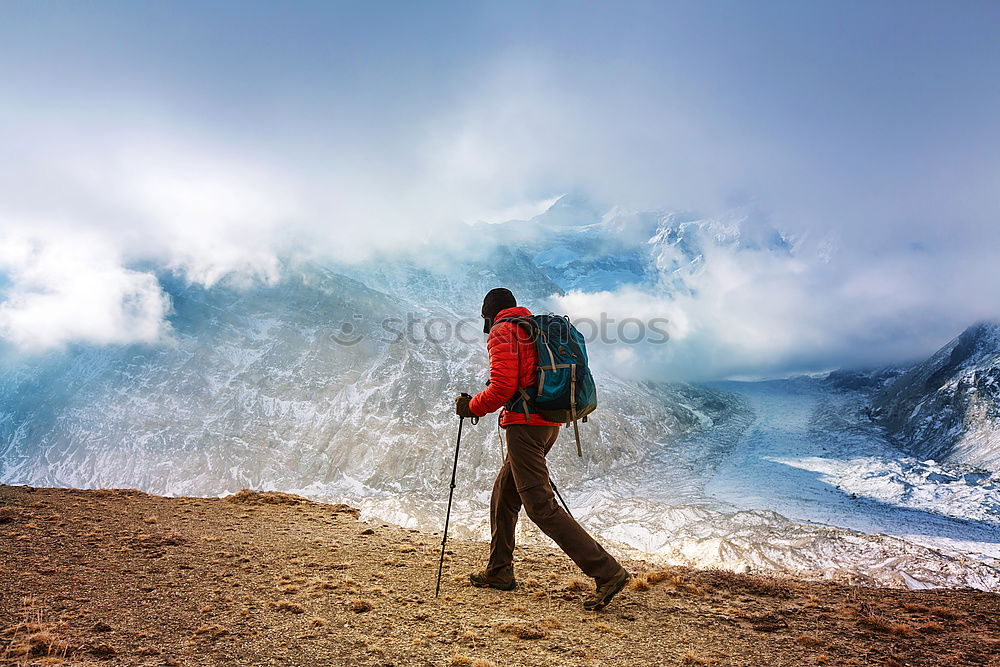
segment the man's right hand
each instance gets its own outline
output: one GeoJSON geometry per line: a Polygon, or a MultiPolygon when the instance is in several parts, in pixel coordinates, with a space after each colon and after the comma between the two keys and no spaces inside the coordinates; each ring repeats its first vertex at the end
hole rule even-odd
{"type": "Polygon", "coordinates": [[[471,397],[467,394],[463,394],[455,398],[455,411],[458,416],[472,418],[480,416],[472,412],[470,405],[471,397]]]}

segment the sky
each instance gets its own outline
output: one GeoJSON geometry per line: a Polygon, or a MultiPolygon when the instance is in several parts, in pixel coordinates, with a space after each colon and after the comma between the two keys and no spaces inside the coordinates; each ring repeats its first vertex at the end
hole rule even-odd
{"type": "Polygon", "coordinates": [[[721,264],[689,311],[699,335],[723,347],[734,328],[752,331],[770,350],[733,351],[745,359],[719,367],[765,372],[826,367],[923,355],[975,320],[1000,317],[996,295],[1000,218],[1000,4],[966,0],[959,2],[340,2],[4,3],[0,39],[0,274],[0,339],[28,355],[72,344],[156,343],[169,329],[170,304],[154,273],[169,269],[192,283],[280,281],[282,258],[302,252],[345,261],[457,233],[465,223],[521,216],[572,190],[626,207],[679,209],[711,216],[751,203],[799,243],[804,252],[791,264],[721,264]],[[771,300],[750,287],[767,284],[771,300]]]}

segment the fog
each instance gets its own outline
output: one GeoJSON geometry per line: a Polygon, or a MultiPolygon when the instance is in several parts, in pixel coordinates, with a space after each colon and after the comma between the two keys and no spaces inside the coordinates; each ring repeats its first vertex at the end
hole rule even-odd
{"type": "Polygon", "coordinates": [[[280,281],[287,258],[360,262],[371,254],[445,244],[476,249],[472,222],[531,217],[566,191],[584,192],[609,206],[693,211],[707,218],[750,203],[795,242],[788,257],[714,250],[690,295],[621,292],[572,293],[558,303],[580,315],[603,310],[669,312],[673,337],[649,366],[660,376],[699,378],[778,374],[901,360],[926,354],[975,320],[1000,317],[995,252],[1000,235],[1000,89],[992,84],[1000,67],[1000,11],[994,3],[838,5],[637,2],[603,6],[578,3],[438,3],[428,6],[321,3],[282,7],[267,4],[142,6],[110,3],[11,6],[0,29],[0,74],[5,92],[0,123],[0,269],[0,339],[27,355],[75,344],[170,343],[170,302],[155,276],[165,270],[202,285],[280,281]]]}

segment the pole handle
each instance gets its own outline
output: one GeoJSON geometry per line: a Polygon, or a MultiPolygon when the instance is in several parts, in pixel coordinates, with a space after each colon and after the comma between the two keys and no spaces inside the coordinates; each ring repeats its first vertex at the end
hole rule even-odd
{"type": "MultiPolygon", "coordinates": [[[[477,425],[479,421],[479,417],[471,417],[470,420],[473,425],[477,425]]],[[[460,396],[470,398],[472,397],[466,392],[461,392],[460,396]]],[[[463,417],[459,419],[464,419],[464,417],[463,417]]]]}

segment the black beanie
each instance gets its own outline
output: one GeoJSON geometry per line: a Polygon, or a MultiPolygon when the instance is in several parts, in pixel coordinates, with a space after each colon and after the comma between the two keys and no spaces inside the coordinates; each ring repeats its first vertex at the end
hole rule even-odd
{"type": "Polygon", "coordinates": [[[509,289],[503,288],[494,288],[487,293],[484,299],[481,313],[484,319],[484,333],[489,333],[494,320],[499,312],[507,308],[513,307],[517,305],[515,297],[509,289]]]}

